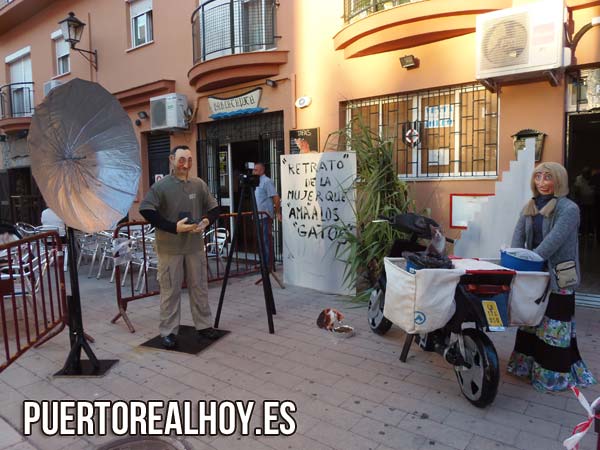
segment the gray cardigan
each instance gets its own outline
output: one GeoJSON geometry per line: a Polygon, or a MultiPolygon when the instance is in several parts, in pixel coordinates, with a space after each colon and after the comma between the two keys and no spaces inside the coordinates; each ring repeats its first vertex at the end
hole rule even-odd
{"type": "MultiPolygon", "coordinates": [[[[543,240],[537,248],[532,249],[533,233],[533,216],[525,216],[521,213],[513,234],[512,247],[529,249],[540,255],[548,264],[549,271],[551,275],[551,291],[559,291],[556,279],[554,268],[558,263],[575,260],[578,280],[581,280],[580,275],[578,249],[578,231],[580,219],[579,207],[572,201],[565,197],[560,197],[550,216],[543,218],[543,240]]],[[[578,284],[568,288],[576,289],[578,284]]]]}

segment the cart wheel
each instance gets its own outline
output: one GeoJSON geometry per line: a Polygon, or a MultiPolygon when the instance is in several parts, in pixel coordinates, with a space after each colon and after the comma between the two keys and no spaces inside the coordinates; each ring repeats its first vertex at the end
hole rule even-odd
{"type": "Polygon", "coordinates": [[[454,368],[460,388],[463,394],[473,405],[482,408],[492,403],[496,396],[499,382],[499,360],[494,345],[483,331],[472,328],[463,330],[463,334],[465,350],[465,360],[472,366],[468,368],[461,366],[455,366],[454,368]]]}
{"type": "Polygon", "coordinates": [[[381,287],[378,282],[373,288],[369,299],[368,308],[368,321],[371,329],[375,334],[383,335],[388,332],[392,325],[392,322],[385,318],[383,313],[384,305],[385,289],[381,287]]]}

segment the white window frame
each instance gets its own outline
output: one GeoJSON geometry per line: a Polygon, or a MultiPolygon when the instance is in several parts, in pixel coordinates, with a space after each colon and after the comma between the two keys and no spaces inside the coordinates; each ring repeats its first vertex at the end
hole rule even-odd
{"type": "Polygon", "coordinates": [[[136,48],[151,43],[154,39],[153,16],[153,7],[152,0],[130,0],[129,3],[131,39],[131,48],[136,48]],[[136,44],[137,31],[136,26],[137,19],[143,16],[144,17],[145,23],[145,32],[144,41],[136,44]],[[139,10],[134,9],[134,4],[143,2],[147,6],[139,8],[139,10]]]}
{"type": "Polygon", "coordinates": [[[50,35],[50,36],[53,41],[55,58],[55,76],[61,76],[70,73],[70,47],[68,43],[64,41],[64,37],[61,30],[57,30],[50,35]],[[61,59],[66,57],[67,62],[65,71],[61,71],[61,59]],[[61,42],[67,49],[66,53],[62,53],[60,50],[60,46],[61,42]]]}

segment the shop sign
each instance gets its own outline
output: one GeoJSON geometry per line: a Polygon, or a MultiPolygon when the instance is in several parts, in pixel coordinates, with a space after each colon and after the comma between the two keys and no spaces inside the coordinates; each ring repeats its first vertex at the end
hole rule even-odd
{"type": "Polygon", "coordinates": [[[290,130],[290,153],[293,154],[313,152],[319,152],[319,128],[310,128],[308,129],[302,129],[290,130]]]}
{"type": "Polygon", "coordinates": [[[211,113],[210,118],[215,119],[220,119],[260,113],[266,109],[259,106],[262,90],[262,88],[258,88],[241,95],[227,98],[222,98],[214,96],[208,97],[208,102],[211,113]]]}

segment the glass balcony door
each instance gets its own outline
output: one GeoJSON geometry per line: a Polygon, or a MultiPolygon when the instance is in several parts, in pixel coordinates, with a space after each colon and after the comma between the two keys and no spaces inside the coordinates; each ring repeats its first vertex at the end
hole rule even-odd
{"type": "Polygon", "coordinates": [[[10,114],[14,117],[20,117],[32,115],[33,110],[33,99],[32,78],[31,59],[29,54],[9,64],[10,66],[10,114]]]}
{"type": "Polygon", "coordinates": [[[274,38],[274,22],[275,0],[202,0],[193,17],[194,53],[194,62],[203,61],[227,55],[271,49],[275,47],[274,38]]]}

